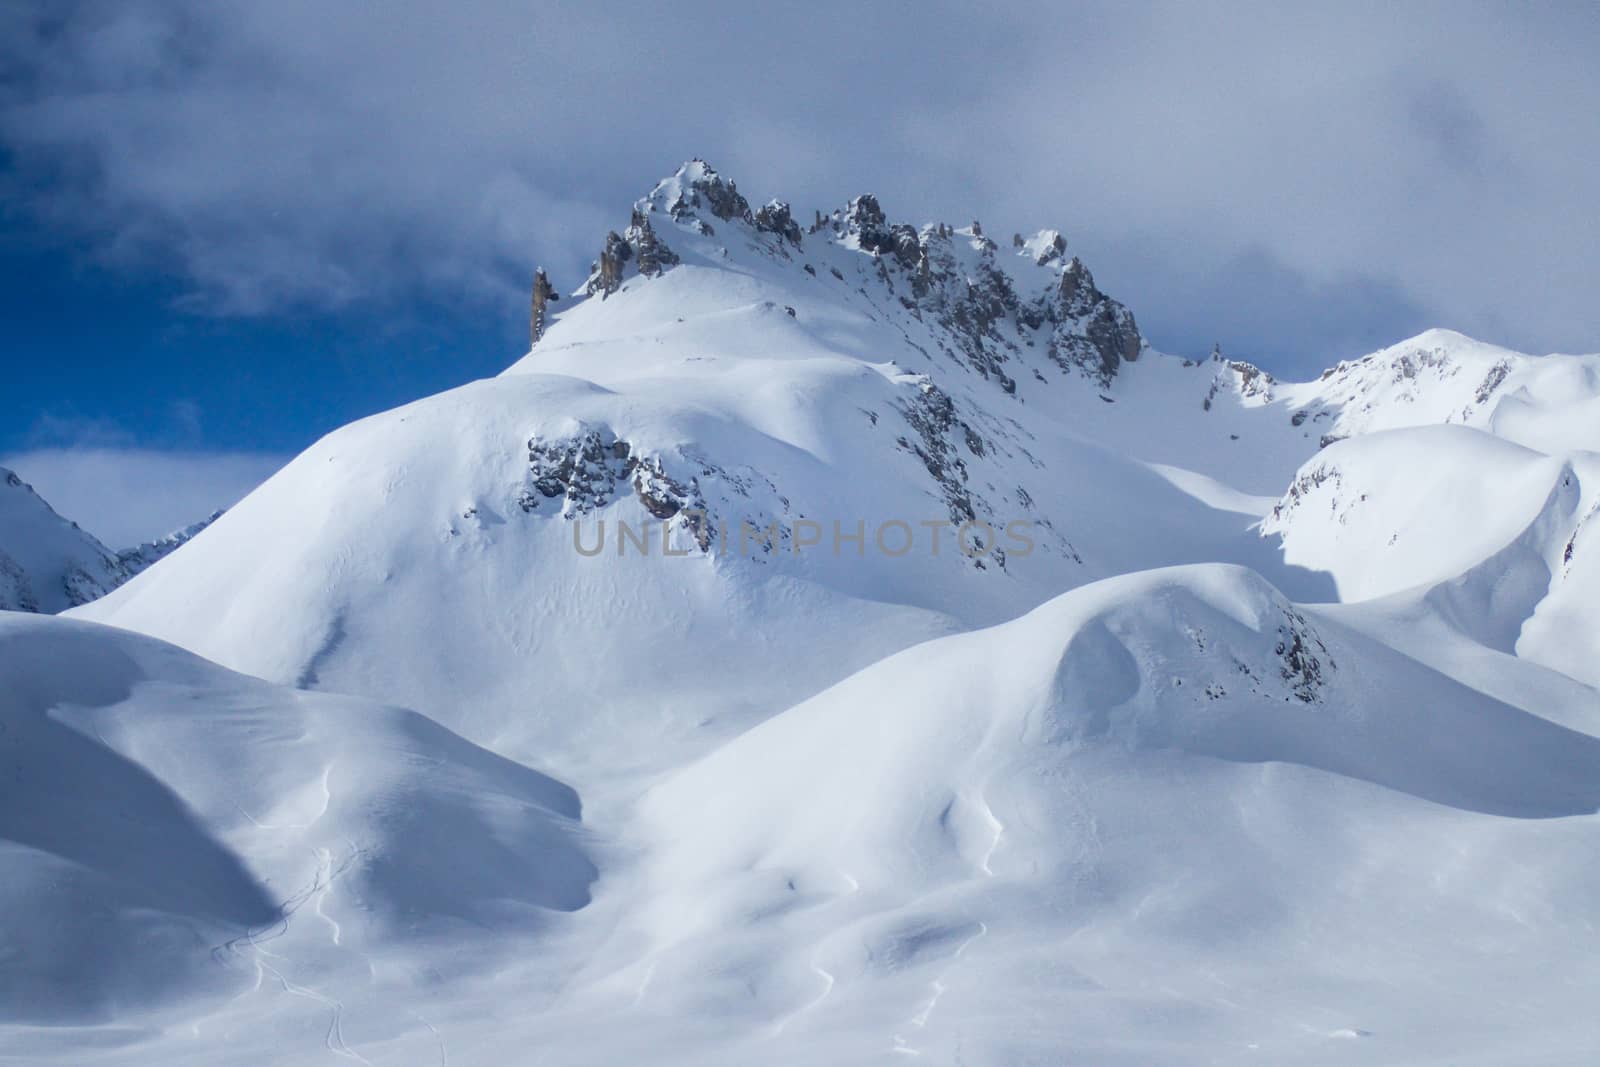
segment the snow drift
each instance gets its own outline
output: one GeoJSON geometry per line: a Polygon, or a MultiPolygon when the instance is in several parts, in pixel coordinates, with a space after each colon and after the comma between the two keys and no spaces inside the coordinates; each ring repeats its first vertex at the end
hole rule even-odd
{"type": "Polygon", "coordinates": [[[348,698],[290,691],[224,670],[162,642],[89,623],[8,613],[0,616],[0,935],[0,1021],[112,1019],[186,993],[209,999],[267,981],[309,984],[342,953],[380,954],[382,944],[448,936],[475,943],[485,929],[536,929],[543,915],[582,907],[595,870],[586,855],[576,793],[550,778],[477,748],[415,713],[348,698]]]}

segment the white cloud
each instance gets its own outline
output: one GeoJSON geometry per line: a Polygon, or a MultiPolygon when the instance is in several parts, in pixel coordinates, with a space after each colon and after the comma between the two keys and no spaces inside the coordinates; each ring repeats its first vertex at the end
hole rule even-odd
{"type": "Polygon", "coordinates": [[[0,465],[11,469],[32,486],[59,514],[74,521],[114,550],[135,546],[196,522],[218,509],[231,506],[282,466],[287,457],[253,453],[187,453],[131,449],[86,447],[41,449],[0,456],[0,465]]]}

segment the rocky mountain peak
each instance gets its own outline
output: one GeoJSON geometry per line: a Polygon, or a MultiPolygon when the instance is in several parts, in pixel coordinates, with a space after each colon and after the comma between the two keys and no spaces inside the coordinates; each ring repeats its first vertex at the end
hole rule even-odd
{"type": "Polygon", "coordinates": [[[662,210],[680,225],[700,217],[704,213],[724,222],[736,221],[751,224],[754,220],[748,200],[741,194],[732,180],[726,179],[704,160],[694,159],[684,164],[671,176],[662,180],[638,206],[646,210],[662,210]]]}
{"type": "MultiPolygon", "coordinates": [[[[764,254],[816,276],[817,265],[801,260],[837,255],[814,251],[815,243],[872,257],[879,284],[899,313],[936,328],[939,345],[1013,394],[1017,370],[1009,364],[1037,348],[1062,369],[1078,370],[1108,385],[1122,362],[1136,360],[1143,344],[1131,311],[1099,290],[1083,262],[1067,255],[1067,239],[1054,228],[1012,238],[1013,257],[1004,257],[978,221],[959,229],[940,222],[919,227],[892,221],[876,196],[865,192],[831,213],[817,212],[812,226],[802,231],[787,201],[773,199],[754,212],[736,184],[704,161],[694,158],[635,203],[628,228],[610,233],[580,294],[607,298],[631,276],[651,278],[682,262],[681,254],[696,253],[720,264],[736,254],[764,254]],[[744,233],[737,242],[726,226],[744,233]]],[[[847,264],[842,260],[828,268],[837,273],[847,264]]],[[[543,320],[534,329],[536,337],[544,332],[543,320]]]]}
{"type": "Polygon", "coordinates": [[[1061,261],[1067,247],[1067,241],[1059,231],[1045,228],[1026,240],[1019,233],[1013,236],[1013,247],[1019,250],[1019,254],[1031,259],[1038,267],[1061,261]]]}

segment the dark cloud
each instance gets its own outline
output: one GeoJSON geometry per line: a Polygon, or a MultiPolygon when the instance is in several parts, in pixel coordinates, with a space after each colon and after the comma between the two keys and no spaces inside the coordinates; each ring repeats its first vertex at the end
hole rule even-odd
{"type": "Polygon", "coordinates": [[[258,316],[401,303],[425,294],[493,306],[517,300],[536,261],[575,282],[601,236],[652,181],[689,154],[709,157],[755,197],[785,195],[804,211],[871,188],[900,217],[983,218],[994,229],[1063,227],[1108,288],[1132,304],[1159,346],[1192,352],[1218,340],[1288,370],[1395,338],[1386,332],[1439,323],[1529,349],[1600,349],[1600,229],[1590,177],[1600,162],[1600,9],[1587,5],[1071,5],[844,4],[336,3],[279,0],[271,5],[125,1],[6,8],[0,19],[0,132],[10,164],[8,196],[116,262],[183,276],[196,310],[258,316]]]}

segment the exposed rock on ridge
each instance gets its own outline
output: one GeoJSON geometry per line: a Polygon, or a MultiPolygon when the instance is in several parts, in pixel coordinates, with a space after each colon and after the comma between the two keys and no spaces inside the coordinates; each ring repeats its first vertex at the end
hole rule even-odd
{"type": "MultiPolygon", "coordinates": [[[[1045,230],[1031,238],[1013,237],[1013,256],[1004,260],[977,223],[959,230],[939,222],[917,227],[890,221],[876,197],[865,193],[829,215],[818,212],[812,225],[803,232],[788,203],[774,199],[755,212],[737,186],[703,161],[693,159],[636,203],[626,231],[610,233],[579,295],[609,297],[632,277],[654,278],[683,260],[657,232],[651,218],[665,219],[693,236],[727,242],[733,236],[718,229],[735,226],[751,244],[782,260],[802,258],[810,242],[822,242],[873,257],[879,282],[905,315],[934,327],[939,348],[1009,393],[1015,393],[1018,361],[1028,349],[1038,349],[1058,368],[1109,385],[1123,362],[1136,360],[1144,344],[1131,311],[1099,290],[1083,261],[1066,254],[1067,240],[1056,230],[1045,230]]],[[[535,338],[543,333],[542,305],[536,295],[535,338]]],[[[816,267],[804,262],[801,268],[816,278],[816,267]]]]}

